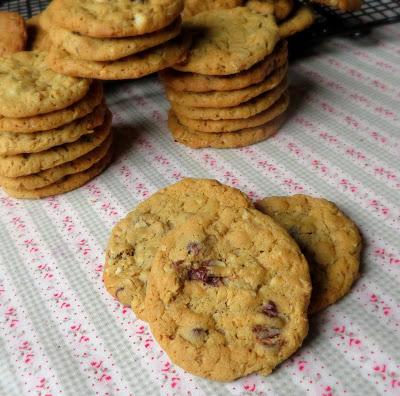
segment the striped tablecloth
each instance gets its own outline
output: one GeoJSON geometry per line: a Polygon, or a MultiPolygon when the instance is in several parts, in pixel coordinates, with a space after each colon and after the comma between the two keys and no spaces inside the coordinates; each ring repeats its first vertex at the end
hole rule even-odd
{"type": "Polygon", "coordinates": [[[80,190],[60,196],[35,202],[13,200],[0,193],[0,395],[11,395],[240,395],[400,395],[400,121],[400,26],[393,25],[377,29],[370,35],[357,40],[333,39],[318,47],[316,53],[291,64],[292,107],[289,119],[276,137],[258,145],[236,150],[192,150],[173,143],[166,126],[167,103],[156,77],[106,85],[107,98],[113,112],[117,143],[116,160],[104,174],[80,190]],[[325,197],[339,204],[358,224],[365,238],[362,275],[349,296],[312,319],[310,334],[303,348],[268,377],[251,376],[226,385],[195,378],[173,365],[154,340],[146,323],[136,319],[130,310],[121,306],[105,292],[102,282],[103,253],[111,227],[130,209],[160,188],[177,181],[184,176],[213,178],[240,188],[254,198],[275,194],[305,193],[325,197]]]}

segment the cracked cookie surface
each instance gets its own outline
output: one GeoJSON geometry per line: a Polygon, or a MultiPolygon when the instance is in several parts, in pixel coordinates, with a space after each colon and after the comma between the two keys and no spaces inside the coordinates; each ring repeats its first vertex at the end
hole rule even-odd
{"type": "Polygon", "coordinates": [[[299,348],[308,330],[307,311],[311,288],[307,263],[298,246],[284,229],[269,217],[252,208],[225,208],[216,213],[203,213],[193,217],[179,227],[170,232],[161,243],[153,264],[148,284],[145,303],[148,313],[147,317],[154,336],[173,361],[193,374],[215,380],[229,381],[255,372],[268,375],[274,367],[287,358],[299,348]]]}
{"type": "Polygon", "coordinates": [[[301,195],[296,195],[288,197],[269,197],[259,201],[256,205],[258,209],[270,216],[287,230],[298,243],[302,249],[309,263],[313,287],[313,291],[310,306],[310,312],[314,313],[332,304],[345,295],[350,289],[353,283],[358,277],[361,246],[362,242],[360,234],[354,222],[350,219],[334,204],[324,199],[301,195]]]}

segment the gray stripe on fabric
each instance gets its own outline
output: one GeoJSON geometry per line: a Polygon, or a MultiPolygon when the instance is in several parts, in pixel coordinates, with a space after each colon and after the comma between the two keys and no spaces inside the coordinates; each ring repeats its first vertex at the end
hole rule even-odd
{"type": "Polygon", "coordinates": [[[1,371],[0,380],[0,395],[15,396],[19,396],[23,394],[23,388],[18,374],[17,373],[2,339],[0,337],[0,373],[1,371]]]}

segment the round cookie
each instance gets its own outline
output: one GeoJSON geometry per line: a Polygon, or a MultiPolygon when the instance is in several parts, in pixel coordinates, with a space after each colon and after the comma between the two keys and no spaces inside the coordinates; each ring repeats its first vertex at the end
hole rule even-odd
{"type": "Polygon", "coordinates": [[[286,76],[288,67],[287,64],[275,71],[263,81],[245,88],[229,91],[194,92],[190,92],[176,91],[167,86],[166,91],[167,96],[170,101],[184,106],[201,107],[214,107],[218,108],[223,107],[232,107],[248,101],[261,94],[274,88],[282,82],[286,76]]]}
{"type": "Polygon", "coordinates": [[[277,87],[258,96],[249,101],[243,103],[233,107],[221,108],[205,108],[184,106],[173,102],[171,104],[173,111],[179,116],[183,115],[194,120],[233,120],[246,118],[254,116],[267,109],[277,101],[287,89],[287,81],[285,78],[277,87]]]}
{"type": "Polygon", "coordinates": [[[106,261],[104,269],[104,284],[109,293],[126,305],[131,305],[134,312],[141,319],[145,318],[146,313],[144,305],[144,301],[146,290],[147,278],[150,272],[152,261],[162,239],[169,230],[179,226],[188,218],[200,212],[214,213],[226,207],[238,208],[252,206],[248,199],[238,190],[221,184],[214,180],[198,179],[185,179],[177,183],[161,190],[145,201],[140,204],[114,227],[106,251],[106,261]]]}
{"type": "Polygon", "coordinates": [[[179,122],[190,130],[195,130],[196,132],[213,133],[221,133],[238,131],[243,129],[257,127],[270,121],[286,111],[289,104],[289,95],[286,91],[277,102],[272,106],[254,116],[242,119],[224,120],[220,120],[216,121],[212,120],[196,120],[177,114],[176,115],[179,120],[179,122]]]}
{"type": "Polygon", "coordinates": [[[31,133],[0,132],[0,154],[5,156],[18,154],[35,153],[49,149],[53,147],[72,142],[78,140],[81,136],[95,132],[94,128],[102,124],[107,108],[105,105],[100,105],[91,113],[81,119],[76,120],[71,123],[55,129],[41,132],[31,133]]]}
{"type": "Polygon", "coordinates": [[[189,31],[193,36],[193,43],[186,61],[173,66],[177,70],[208,75],[227,75],[237,73],[248,69],[271,53],[279,39],[277,26],[272,16],[267,17],[252,12],[245,6],[227,10],[212,10],[197,15],[184,22],[184,31],[189,31]]]}
{"type": "Polygon", "coordinates": [[[8,12],[0,11],[0,57],[15,53],[15,52],[24,51],[27,39],[27,34],[25,22],[22,16],[17,13],[13,12],[8,12]]]}
{"type": "Polygon", "coordinates": [[[9,118],[0,116],[0,132],[6,132],[27,133],[44,131],[57,128],[61,126],[83,117],[92,112],[94,108],[100,104],[103,98],[103,88],[102,83],[98,81],[94,81],[91,86],[87,94],[79,101],[64,109],[36,116],[21,118],[9,118]]]}
{"type": "Polygon", "coordinates": [[[102,159],[108,152],[112,142],[112,134],[110,134],[106,140],[97,147],[81,157],[76,159],[42,171],[34,174],[13,178],[2,176],[0,174],[0,186],[14,190],[32,190],[39,189],[54,183],[66,176],[87,170],[89,168],[102,159]]]}
{"type": "Polygon", "coordinates": [[[187,73],[178,71],[170,68],[159,72],[162,82],[177,91],[203,92],[216,91],[226,91],[244,88],[262,81],[274,70],[285,65],[287,62],[288,54],[286,41],[280,41],[272,53],[249,69],[232,75],[220,76],[210,76],[193,73],[187,73]]]}
{"type": "Polygon", "coordinates": [[[104,62],[89,61],[78,59],[73,57],[66,51],[54,46],[50,50],[48,60],[49,65],[55,70],[66,75],[77,76],[107,80],[132,79],[141,77],[159,71],[185,59],[191,40],[187,37],[180,36],[176,38],[158,46],[116,61],[104,62]]]}
{"type": "Polygon", "coordinates": [[[112,117],[110,112],[107,112],[103,125],[96,128],[94,133],[82,136],[80,139],[74,142],[52,148],[48,150],[37,153],[27,154],[20,154],[9,156],[0,156],[0,175],[10,177],[18,177],[37,173],[43,170],[48,169],[73,160],[84,155],[98,146],[110,135],[111,121],[112,117]]]}
{"type": "Polygon", "coordinates": [[[361,236],[355,224],[332,203],[324,199],[301,195],[296,195],[287,197],[269,197],[257,202],[257,208],[270,216],[288,231],[300,246],[309,263],[313,289],[309,311],[314,313],[332,304],[345,295],[350,289],[353,283],[358,277],[361,246],[361,236]]]}
{"type": "Polygon", "coordinates": [[[269,375],[275,367],[294,353],[301,345],[308,331],[307,311],[311,290],[310,278],[307,263],[299,248],[287,232],[269,217],[252,208],[228,208],[215,213],[203,213],[193,217],[179,227],[173,230],[162,240],[154,261],[148,283],[145,303],[148,321],[153,335],[172,361],[192,374],[218,381],[229,381],[254,373],[269,375]]]}
{"type": "Polygon", "coordinates": [[[215,9],[228,9],[237,7],[242,6],[245,0],[184,0],[184,7],[183,18],[189,18],[200,13],[210,10],[215,9]]]}
{"type": "Polygon", "coordinates": [[[123,37],[140,35],[157,31],[172,23],[180,14],[183,9],[183,0],[149,0],[143,1],[121,0],[104,1],[92,0],[53,0],[47,10],[50,17],[55,24],[68,30],[82,34],[83,36],[98,37],[123,37]]]}
{"type": "Polygon", "coordinates": [[[219,133],[205,133],[191,130],[182,125],[178,120],[175,114],[171,111],[168,118],[168,126],[175,141],[192,148],[236,148],[248,146],[260,142],[274,135],[285,121],[285,113],[263,125],[257,127],[244,129],[235,132],[219,133]]]}
{"type": "Polygon", "coordinates": [[[279,33],[282,38],[286,38],[291,36],[306,29],[312,25],[315,21],[315,17],[314,13],[310,7],[304,5],[298,8],[292,16],[287,20],[282,22],[279,26],[279,33]]]}
{"type": "Polygon", "coordinates": [[[82,186],[100,174],[111,161],[112,157],[112,152],[110,149],[105,157],[88,169],[84,171],[67,176],[53,184],[44,187],[39,189],[31,190],[20,189],[16,190],[3,187],[5,192],[12,197],[23,199],[38,199],[64,193],[74,190],[82,186]]]}
{"type": "Polygon", "coordinates": [[[90,80],[65,76],[54,72],[47,65],[45,61],[47,53],[36,51],[31,52],[19,52],[3,59],[0,63],[0,86],[3,88],[0,97],[0,115],[7,117],[27,117],[50,112],[64,108],[71,105],[81,99],[89,91],[90,80]]]}
{"type": "Polygon", "coordinates": [[[177,36],[181,30],[181,18],[179,17],[170,25],[156,32],[138,36],[119,38],[99,38],[84,36],[74,32],[64,29],[52,24],[46,11],[41,17],[41,22],[50,33],[53,44],[62,48],[73,56],[82,60],[95,61],[108,61],[117,60],[156,46],[161,44],[177,36]]]}

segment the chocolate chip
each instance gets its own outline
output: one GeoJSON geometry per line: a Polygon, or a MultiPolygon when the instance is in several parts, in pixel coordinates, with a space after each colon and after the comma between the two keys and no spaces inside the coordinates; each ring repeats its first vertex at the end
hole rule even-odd
{"type": "Polygon", "coordinates": [[[191,280],[196,280],[201,281],[205,284],[215,287],[220,285],[222,282],[222,278],[220,277],[215,276],[211,275],[208,275],[208,268],[203,266],[202,266],[198,268],[197,269],[193,268],[188,271],[188,279],[191,280]]]}
{"type": "Polygon", "coordinates": [[[261,325],[255,325],[252,330],[258,342],[262,343],[264,345],[268,346],[272,346],[280,344],[280,341],[279,336],[281,332],[280,329],[273,327],[269,327],[261,325]]]}
{"type": "Polygon", "coordinates": [[[197,337],[197,336],[201,336],[208,335],[208,330],[206,330],[202,328],[193,328],[192,331],[193,335],[197,337]]]}
{"type": "Polygon", "coordinates": [[[192,254],[196,256],[197,255],[200,253],[201,249],[201,244],[197,242],[189,242],[187,246],[187,250],[188,254],[192,254]]]}
{"type": "Polygon", "coordinates": [[[273,301],[269,300],[262,308],[262,312],[268,316],[272,318],[276,317],[279,315],[278,310],[275,303],[273,301]]]}

